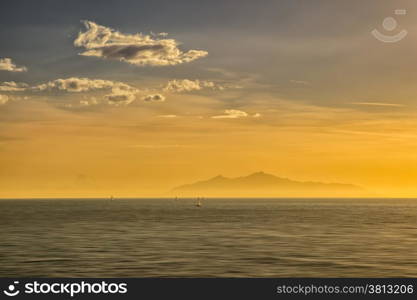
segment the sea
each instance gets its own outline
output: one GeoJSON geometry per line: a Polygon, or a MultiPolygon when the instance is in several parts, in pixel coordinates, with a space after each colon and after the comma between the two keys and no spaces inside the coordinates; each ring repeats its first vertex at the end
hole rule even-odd
{"type": "Polygon", "coordinates": [[[417,199],[204,199],[199,208],[195,199],[106,199],[0,199],[0,277],[417,277],[417,199]]]}

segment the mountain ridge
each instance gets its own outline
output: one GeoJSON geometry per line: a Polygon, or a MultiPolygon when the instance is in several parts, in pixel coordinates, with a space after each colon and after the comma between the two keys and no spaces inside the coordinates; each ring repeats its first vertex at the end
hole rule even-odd
{"type": "Polygon", "coordinates": [[[175,187],[171,192],[188,196],[189,195],[202,194],[208,196],[254,196],[315,196],[334,195],[338,196],[342,195],[351,196],[365,192],[361,187],[352,184],[338,183],[330,183],[310,181],[298,181],[285,178],[259,171],[246,176],[234,177],[231,178],[220,175],[204,180],[175,187]]]}

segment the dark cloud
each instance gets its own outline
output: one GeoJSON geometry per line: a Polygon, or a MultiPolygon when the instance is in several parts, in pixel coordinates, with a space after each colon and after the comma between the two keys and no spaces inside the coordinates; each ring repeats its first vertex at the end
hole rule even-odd
{"type": "Polygon", "coordinates": [[[133,60],[139,57],[143,53],[147,51],[156,52],[163,52],[164,48],[162,45],[150,45],[138,46],[134,45],[122,46],[112,45],[114,46],[106,46],[101,48],[97,48],[98,51],[101,51],[101,55],[106,58],[116,59],[120,59],[133,60]]]}

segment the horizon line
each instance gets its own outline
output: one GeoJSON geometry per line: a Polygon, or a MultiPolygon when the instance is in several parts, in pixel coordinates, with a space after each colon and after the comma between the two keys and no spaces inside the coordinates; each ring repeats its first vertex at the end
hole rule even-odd
{"type": "MultiPolygon", "coordinates": [[[[135,200],[158,199],[194,199],[198,198],[211,199],[215,200],[218,199],[278,199],[276,200],[283,199],[333,199],[337,200],[350,199],[373,199],[377,200],[396,199],[406,199],[417,200],[417,196],[409,197],[402,196],[400,197],[387,197],[383,196],[379,197],[372,196],[354,197],[334,197],[330,196],[316,197],[260,197],[212,197],[208,196],[182,197],[153,197],[115,197],[110,201],[121,200],[135,200]]],[[[60,197],[23,197],[15,198],[0,198],[0,201],[9,200],[110,200],[109,197],[60,197]]]]}

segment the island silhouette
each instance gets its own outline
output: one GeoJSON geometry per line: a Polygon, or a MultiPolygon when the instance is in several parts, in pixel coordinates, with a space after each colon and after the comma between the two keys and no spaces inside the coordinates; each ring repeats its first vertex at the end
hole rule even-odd
{"type": "Polygon", "coordinates": [[[353,197],[364,196],[368,194],[362,187],[352,184],[316,182],[312,181],[302,182],[280,177],[260,171],[246,176],[230,178],[219,175],[210,179],[176,187],[170,191],[177,196],[190,197],[198,196],[215,197],[353,197]]]}

